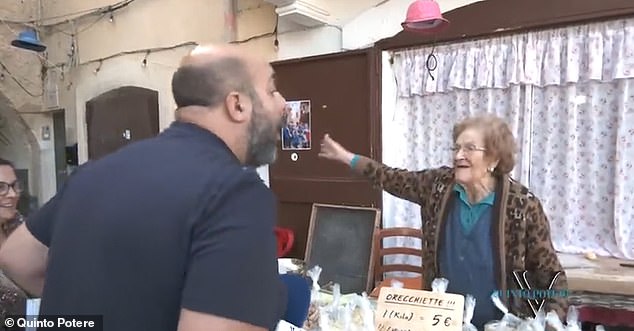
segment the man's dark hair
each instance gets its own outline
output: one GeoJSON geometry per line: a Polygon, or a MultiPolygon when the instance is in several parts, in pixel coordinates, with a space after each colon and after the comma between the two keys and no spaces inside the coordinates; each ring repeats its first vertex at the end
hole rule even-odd
{"type": "Polygon", "coordinates": [[[0,159],[0,166],[8,166],[15,170],[15,167],[13,163],[5,159],[1,158],[0,159]]]}
{"type": "Polygon", "coordinates": [[[231,57],[225,57],[201,64],[189,65],[181,66],[174,74],[172,80],[172,91],[175,102],[178,108],[189,106],[215,107],[222,103],[229,92],[236,91],[247,93],[251,93],[253,89],[251,82],[251,76],[245,62],[239,58],[231,57]]]}

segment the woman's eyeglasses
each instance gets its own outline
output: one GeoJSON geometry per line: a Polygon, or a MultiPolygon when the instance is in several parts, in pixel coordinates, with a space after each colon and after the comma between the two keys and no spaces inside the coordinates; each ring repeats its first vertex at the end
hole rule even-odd
{"type": "Polygon", "coordinates": [[[477,151],[486,151],[486,149],[481,147],[479,147],[473,144],[467,144],[462,146],[457,144],[450,148],[452,152],[457,153],[458,153],[461,149],[464,153],[469,154],[473,153],[477,151]]]}
{"type": "Polygon", "coordinates": [[[0,196],[3,196],[8,194],[10,189],[13,189],[16,194],[18,194],[22,192],[22,187],[19,181],[16,181],[12,183],[11,184],[6,182],[0,182],[0,196]]]}

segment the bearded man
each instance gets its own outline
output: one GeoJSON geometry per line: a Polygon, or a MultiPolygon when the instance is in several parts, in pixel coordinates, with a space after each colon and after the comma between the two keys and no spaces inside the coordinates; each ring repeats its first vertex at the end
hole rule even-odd
{"type": "Polygon", "coordinates": [[[81,166],[67,182],[64,188],[14,232],[0,252],[0,263],[7,275],[29,293],[42,298],[39,315],[103,315],[103,330],[183,330],[235,330],[254,331],[274,329],[285,310],[286,291],[278,276],[274,230],[276,222],[276,203],[273,195],[254,170],[257,166],[273,163],[275,159],[286,101],[276,88],[273,69],[266,60],[244,54],[234,47],[199,46],[185,57],[172,79],[172,92],[177,106],[175,122],[156,137],[128,145],[109,155],[81,166]]]}

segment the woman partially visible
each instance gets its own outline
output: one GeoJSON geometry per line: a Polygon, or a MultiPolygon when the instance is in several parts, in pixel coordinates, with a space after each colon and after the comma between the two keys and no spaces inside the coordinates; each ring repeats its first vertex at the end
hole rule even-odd
{"type": "MultiPolygon", "coordinates": [[[[8,237],[18,225],[22,223],[22,217],[17,209],[18,202],[22,189],[16,175],[15,169],[12,163],[4,159],[0,158],[0,246],[3,245],[8,237]]],[[[27,295],[20,289],[0,271],[0,318],[4,319],[6,315],[25,315],[27,295]]]]}
{"type": "MultiPolygon", "coordinates": [[[[567,281],[551,241],[549,223],[539,200],[526,187],[510,178],[509,174],[514,167],[515,140],[507,124],[497,117],[486,115],[467,119],[453,127],[453,166],[415,171],[391,168],[366,157],[351,153],[327,135],[323,139],[320,156],[349,166],[357,173],[365,176],[378,187],[398,197],[420,205],[423,231],[422,246],[423,280],[424,288],[430,290],[432,279],[442,277],[449,280],[448,292],[473,295],[476,299],[476,307],[472,323],[481,330],[488,321],[499,319],[501,314],[492,303],[491,294],[496,291],[502,294],[501,299],[514,314],[522,316],[533,316],[533,311],[525,299],[508,294],[519,288],[514,272],[528,271],[528,281],[533,289],[551,290],[551,282],[557,273],[562,271],[554,280],[553,289],[567,290],[567,281]]],[[[543,309],[547,312],[554,310],[563,318],[567,309],[566,297],[546,297],[543,309]]],[[[533,302],[535,309],[539,310],[539,302],[533,302]]]]}

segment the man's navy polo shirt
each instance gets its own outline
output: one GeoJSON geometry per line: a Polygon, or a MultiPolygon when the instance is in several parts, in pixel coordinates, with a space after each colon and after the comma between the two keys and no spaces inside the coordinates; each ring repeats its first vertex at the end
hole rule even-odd
{"type": "Polygon", "coordinates": [[[78,169],[62,190],[25,223],[35,237],[49,248],[49,261],[40,314],[91,314],[104,315],[105,330],[176,330],[181,308],[212,314],[274,329],[285,308],[286,292],[278,277],[274,228],[276,221],[276,202],[273,195],[254,170],[243,167],[223,141],[208,131],[191,124],[175,122],[157,137],[131,144],[97,161],[89,162],[78,169]]]}

